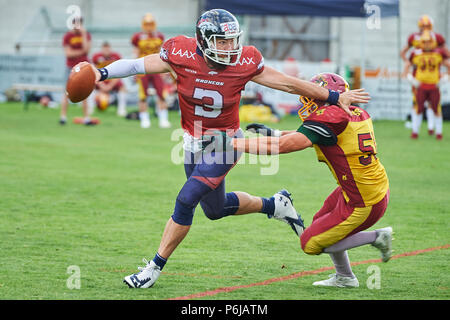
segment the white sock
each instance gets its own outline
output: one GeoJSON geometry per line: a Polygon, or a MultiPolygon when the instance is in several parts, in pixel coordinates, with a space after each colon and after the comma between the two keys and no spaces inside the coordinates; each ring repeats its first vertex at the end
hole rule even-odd
{"type": "Polygon", "coordinates": [[[412,132],[418,134],[419,132],[422,121],[423,116],[422,112],[421,114],[417,114],[414,110],[411,115],[412,123],[412,132]]]}
{"type": "Polygon", "coordinates": [[[434,128],[434,118],[435,118],[433,110],[431,108],[427,108],[426,110],[427,122],[428,126],[428,130],[433,130],[434,128]]]}
{"type": "Polygon", "coordinates": [[[148,112],[139,112],[139,117],[141,121],[150,121],[150,117],[148,112]]]}
{"type": "Polygon", "coordinates": [[[436,132],[434,133],[441,135],[443,130],[443,117],[442,112],[439,116],[435,115],[434,116],[435,128],[436,132]]]}
{"type": "Polygon", "coordinates": [[[95,105],[95,95],[93,91],[88,97],[87,100],[87,111],[89,115],[92,115],[94,113],[95,105]]]}
{"type": "Polygon", "coordinates": [[[336,270],[336,274],[343,276],[348,277],[354,278],[355,277],[352,271],[350,262],[348,256],[347,251],[343,251],[339,252],[329,253],[332,260],[336,270]]]}
{"type": "Polygon", "coordinates": [[[159,117],[159,121],[162,122],[167,122],[168,120],[168,110],[166,109],[161,109],[163,110],[159,110],[158,117],[159,117]]]}
{"type": "Polygon", "coordinates": [[[118,92],[118,108],[117,112],[120,114],[125,114],[126,112],[126,93],[124,92],[118,92]]]}

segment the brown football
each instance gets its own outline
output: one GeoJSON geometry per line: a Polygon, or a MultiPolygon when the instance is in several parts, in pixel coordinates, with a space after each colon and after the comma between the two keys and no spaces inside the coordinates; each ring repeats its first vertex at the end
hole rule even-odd
{"type": "Polygon", "coordinates": [[[91,65],[85,65],[81,67],[74,67],[70,74],[69,78],[66,85],[66,93],[70,100],[74,103],[76,103],[86,99],[91,93],[95,87],[95,74],[92,69],[91,65]]]}

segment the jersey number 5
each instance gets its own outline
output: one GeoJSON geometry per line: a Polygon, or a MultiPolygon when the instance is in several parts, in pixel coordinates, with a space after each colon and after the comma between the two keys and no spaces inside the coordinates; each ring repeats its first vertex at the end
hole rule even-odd
{"type": "Polygon", "coordinates": [[[372,133],[361,133],[363,134],[358,134],[358,142],[360,151],[367,154],[366,156],[361,156],[359,157],[359,161],[361,164],[366,166],[372,163],[372,155],[376,160],[376,145],[375,140],[372,133]]]}
{"type": "Polygon", "coordinates": [[[207,98],[212,100],[212,104],[203,103],[203,105],[195,105],[195,115],[208,118],[217,118],[221,114],[223,106],[223,97],[218,91],[210,90],[199,88],[194,88],[193,98],[201,100],[207,98]]]}

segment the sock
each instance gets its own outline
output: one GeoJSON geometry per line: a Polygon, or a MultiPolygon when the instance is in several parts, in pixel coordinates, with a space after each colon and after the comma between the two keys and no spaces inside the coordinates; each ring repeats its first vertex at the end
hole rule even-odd
{"type": "Polygon", "coordinates": [[[163,258],[157,253],[156,254],[154,258],[153,257],[153,261],[160,269],[161,271],[165,265],[167,261],[167,259],[163,258]]]}
{"type": "Polygon", "coordinates": [[[159,110],[158,116],[159,118],[160,123],[161,121],[165,122],[168,121],[168,110],[166,109],[161,109],[163,110],[159,110]]]}
{"type": "Polygon", "coordinates": [[[118,110],[117,110],[119,114],[125,114],[126,112],[126,94],[123,92],[119,92],[118,95],[118,110]]]}
{"type": "Polygon", "coordinates": [[[273,216],[275,208],[275,201],[274,203],[275,198],[273,197],[269,198],[261,198],[262,200],[262,208],[260,212],[263,213],[267,214],[270,219],[273,216]]]}
{"type": "Polygon", "coordinates": [[[434,113],[432,109],[431,108],[427,108],[426,111],[427,120],[428,130],[433,130],[434,128],[434,113]]]}
{"type": "Polygon", "coordinates": [[[90,122],[90,117],[88,116],[86,117],[84,117],[83,123],[87,123],[90,122]]]}
{"type": "Polygon", "coordinates": [[[376,231],[369,231],[365,232],[359,232],[349,237],[345,238],[338,242],[324,249],[323,252],[328,253],[334,253],[343,251],[347,250],[364,245],[369,244],[374,242],[377,236],[376,231]]]}
{"type": "Polygon", "coordinates": [[[67,116],[60,116],[60,120],[65,121],[67,121],[67,116]]]}
{"type": "Polygon", "coordinates": [[[435,133],[438,134],[442,134],[443,130],[443,117],[442,112],[439,116],[435,115],[434,117],[435,123],[435,133]]]}
{"type": "Polygon", "coordinates": [[[354,278],[355,277],[352,271],[350,263],[348,256],[347,251],[342,251],[340,252],[330,253],[330,256],[332,260],[336,270],[336,274],[342,276],[354,278]]]}
{"type": "Polygon", "coordinates": [[[142,121],[150,121],[150,117],[148,112],[139,112],[139,119],[142,121]]]}
{"type": "Polygon", "coordinates": [[[412,132],[418,134],[421,126],[423,116],[422,112],[421,114],[414,113],[416,112],[413,110],[411,115],[412,121],[412,132]]]}

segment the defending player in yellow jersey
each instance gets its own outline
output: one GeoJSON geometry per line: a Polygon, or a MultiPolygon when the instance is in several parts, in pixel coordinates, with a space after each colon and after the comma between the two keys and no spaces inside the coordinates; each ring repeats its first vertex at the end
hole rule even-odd
{"type": "Polygon", "coordinates": [[[440,101],[440,92],[439,85],[442,80],[440,69],[441,65],[447,66],[447,71],[450,72],[450,62],[449,58],[444,50],[440,48],[434,48],[433,39],[431,35],[428,31],[423,31],[421,38],[421,43],[420,48],[416,49],[411,53],[409,61],[405,64],[403,76],[407,75],[415,90],[413,91],[415,96],[416,104],[412,113],[412,131],[411,138],[417,139],[422,120],[422,115],[425,108],[425,102],[428,101],[430,107],[434,113],[427,113],[427,117],[433,117],[432,121],[435,126],[437,140],[442,140],[442,135],[443,119],[440,101]],[[408,73],[412,66],[412,74],[408,73]]]}
{"type": "MultiPolygon", "coordinates": [[[[352,106],[349,114],[337,106],[329,105],[322,101],[315,101],[305,97],[300,97],[302,105],[298,113],[304,122],[297,131],[281,131],[272,129],[260,124],[250,124],[246,129],[270,137],[264,138],[229,138],[225,135],[204,137],[210,141],[219,140],[226,145],[242,152],[261,154],[269,154],[288,153],[314,147],[319,161],[327,164],[338,185],[325,201],[321,209],[316,213],[310,226],[304,230],[300,237],[301,246],[304,252],[311,255],[326,253],[330,254],[337,272],[328,279],[313,283],[319,286],[356,287],[360,285],[352,270],[347,253],[348,249],[368,244],[372,245],[381,251],[382,261],[387,262],[391,256],[392,227],[388,227],[371,231],[364,231],[373,225],[384,215],[389,199],[389,182],[385,169],[377,156],[377,147],[372,122],[368,113],[361,108],[352,106]]],[[[348,84],[341,76],[331,73],[323,73],[314,77],[310,80],[324,87],[341,93],[349,90],[348,84]]]]}
{"type": "MultiPolygon", "coordinates": [[[[142,128],[149,128],[151,125],[147,102],[149,85],[151,84],[155,89],[157,97],[156,102],[157,112],[159,120],[159,126],[162,128],[170,128],[171,126],[168,117],[168,106],[164,94],[164,83],[160,74],[147,74],[143,75],[137,75],[136,80],[138,85],[139,103],[139,116],[142,128]]],[[[142,19],[141,27],[142,31],[135,33],[131,40],[136,57],[140,58],[152,54],[159,53],[162,45],[165,39],[163,34],[157,30],[157,24],[153,15],[147,12],[142,19]]]]}

